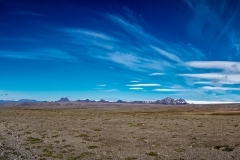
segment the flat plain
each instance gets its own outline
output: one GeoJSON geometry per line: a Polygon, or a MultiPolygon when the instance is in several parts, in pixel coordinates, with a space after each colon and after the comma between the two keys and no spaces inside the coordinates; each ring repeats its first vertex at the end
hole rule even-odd
{"type": "Polygon", "coordinates": [[[76,160],[103,160],[107,159],[122,160],[146,160],[150,159],[169,160],[190,160],[194,159],[198,160],[227,159],[240,159],[240,104],[193,105],[173,106],[138,104],[122,104],[78,103],[74,102],[62,103],[53,102],[49,103],[42,102],[40,103],[27,103],[5,104],[0,104],[0,160],[21,160],[29,159],[48,160],[53,159],[76,160]]]}

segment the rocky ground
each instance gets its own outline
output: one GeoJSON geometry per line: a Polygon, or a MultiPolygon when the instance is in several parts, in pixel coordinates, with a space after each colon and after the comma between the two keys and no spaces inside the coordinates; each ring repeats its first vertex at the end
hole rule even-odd
{"type": "Polygon", "coordinates": [[[143,159],[182,160],[195,159],[199,160],[226,159],[240,159],[240,104],[211,105],[164,106],[154,105],[136,105],[114,104],[69,103],[20,103],[16,104],[0,105],[0,160],[14,160],[29,159],[48,160],[52,159],[81,160],[89,159],[98,160],[108,159],[125,160],[143,159]]]}

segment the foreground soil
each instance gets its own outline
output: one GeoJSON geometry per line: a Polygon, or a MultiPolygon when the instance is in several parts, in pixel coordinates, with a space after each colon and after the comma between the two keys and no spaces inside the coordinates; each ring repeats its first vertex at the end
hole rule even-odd
{"type": "Polygon", "coordinates": [[[14,104],[0,105],[0,160],[7,160],[35,159],[44,160],[56,159],[73,160],[102,160],[106,159],[127,160],[143,159],[182,160],[195,159],[199,160],[226,159],[240,159],[240,104],[211,105],[197,105],[175,106],[149,105],[109,104],[73,103],[20,103],[14,104]]]}

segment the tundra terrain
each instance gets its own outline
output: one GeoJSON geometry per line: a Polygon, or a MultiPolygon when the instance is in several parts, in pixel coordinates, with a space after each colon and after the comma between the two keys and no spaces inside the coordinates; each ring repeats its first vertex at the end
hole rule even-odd
{"type": "Polygon", "coordinates": [[[229,159],[240,159],[240,104],[202,105],[192,105],[174,106],[154,105],[87,103],[78,103],[74,102],[60,103],[53,102],[49,103],[40,102],[42,103],[20,103],[0,105],[0,160],[23,160],[27,159],[48,160],[56,159],[73,160],[104,160],[109,159],[118,160],[158,160],[190,160],[194,159],[198,160],[229,159]]]}

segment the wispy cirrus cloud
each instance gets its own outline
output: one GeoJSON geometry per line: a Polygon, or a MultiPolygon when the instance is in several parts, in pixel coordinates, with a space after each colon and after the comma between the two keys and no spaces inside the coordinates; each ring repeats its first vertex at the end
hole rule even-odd
{"type": "Polygon", "coordinates": [[[182,63],[182,59],[181,61],[180,58],[173,54],[159,48],[154,46],[151,46],[152,48],[162,55],[171,60],[179,63],[182,63]]]}
{"type": "Polygon", "coordinates": [[[72,28],[66,28],[61,30],[62,31],[70,34],[74,37],[78,37],[80,38],[81,36],[85,36],[85,38],[87,37],[91,38],[95,38],[108,41],[113,41],[117,39],[114,39],[114,38],[110,36],[105,34],[106,33],[102,33],[95,31],[86,29],[72,28]]]}
{"type": "Polygon", "coordinates": [[[166,63],[162,63],[162,67],[168,67],[172,68],[173,67],[172,63],[183,63],[184,60],[197,59],[204,57],[204,54],[198,49],[189,44],[184,46],[184,45],[177,44],[164,42],[163,40],[158,39],[150,34],[145,32],[142,27],[141,27],[135,22],[128,22],[121,18],[114,15],[108,15],[112,21],[118,24],[129,34],[133,37],[135,37],[139,44],[141,44],[146,47],[138,48],[136,51],[136,46],[132,47],[133,50],[130,51],[130,53],[136,53],[136,52],[142,57],[144,56],[147,51],[149,57],[145,57],[147,58],[152,57],[150,58],[155,60],[157,59],[162,61],[160,62],[164,62],[166,63]],[[179,55],[181,56],[182,54],[187,55],[189,56],[184,56],[184,59],[181,59],[177,56],[179,55]]]}
{"type": "Polygon", "coordinates": [[[206,90],[214,90],[227,91],[231,90],[230,91],[232,90],[233,92],[233,90],[238,91],[239,90],[240,92],[240,88],[236,88],[226,87],[218,87],[206,86],[201,87],[206,90]]]}
{"type": "Polygon", "coordinates": [[[153,73],[149,74],[149,76],[156,76],[165,75],[165,73],[153,73]]]}
{"type": "Polygon", "coordinates": [[[169,65],[168,63],[163,61],[162,63],[161,63],[160,59],[159,61],[155,60],[148,59],[146,58],[142,58],[135,55],[131,54],[116,52],[114,53],[108,54],[108,57],[101,57],[104,59],[110,60],[117,63],[124,65],[127,67],[129,67],[131,69],[141,71],[146,71],[150,69],[155,70],[163,70],[163,66],[160,64],[164,64],[167,66],[169,65]]]}
{"type": "Polygon", "coordinates": [[[157,86],[162,86],[159,84],[152,83],[154,84],[128,84],[125,86],[139,87],[150,87],[157,86]]]}
{"type": "Polygon", "coordinates": [[[144,32],[142,28],[138,24],[134,22],[135,23],[130,23],[119,17],[114,15],[108,14],[107,17],[114,22],[120,25],[121,28],[125,30],[124,31],[130,34],[131,36],[136,38],[137,39],[141,41],[145,41],[149,40],[153,41],[157,41],[157,39],[156,39],[150,35],[144,32]],[[146,39],[141,39],[144,38],[146,39]]]}
{"type": "Polygon", "coordinates": [[[123,7],[124,12],[130,20],[135,21],[137,21],[135,17],[134,12],[127,7],[123,7]]]}
{"type": "Polygon", "coordinates": [[[169,89],[165,88],[159,88],[161,89],[158,88],[153,90],[153,91],[162,92],[174,92],[181,91],[179,89],[175,89],[167,88],[169,89]]]}
{"type": "Polygon", "coordinates": [[[136,83],[142,82],[137,80],[133,80],[129,82],[136,83]]]}
{"type": "Polygon", "coordinates": [[[186,62],[185,64],[190,67],[204,69],[219,69],[229,72],[233,73],[240,72],[240,62],[223,61],[189,61],[191,62],[186,62]]]}
{"type": "MultiPolygon", "coordinates": [[[[93,58],[101,60],[108,60],[123,66],[123,67],[138,71],[163,71],[176,69],[176,63],[181,63],[186,60],[198,59],[204,55],[197,49],[191,45],[183,45],[165,42],[144,31],[143,27],[140,26],[135,18],[131,18],[130,17],[131,21],[115,15],[111,14],[106,14],[104,18],[105,18],[106,22],[99,22],[102,23],[117,24],[115,31],[101,30],[92,29],[72,28],[64,28],[55,30],[58,32],[63,33],[68,35],[68,42],[75,44],[74,48],[81,50],[84,55],[93,58]],[[184,56],[184,60],[179,58],[180,54],[185,54],[189,56],[184,56]],[[123,32],[119,32],[122,28],[123,32]]],[[[129,18],[129,13],[133,17],[133,13],[129,9],[125,9],[129,18]]],[[[75,54],[76,57],[80,55],[75,54]]]]}
{"type": "Polygon", "coordinates": [[[144,88],[138,87],[133,87],[128,89],[132,90],[142,90],[144,88]]]}
{"type": "Polygon", "coordinates": [[[240,84],[240,74],[232,74],[216,73],[203,73],[201,74],[179,74],[179,76],[189,77],[201,79],[205,79],[212,80],[213,83],[231,84],[240,84]]]}
{"type": "MultiPolygon", "coordinates": [[[[219,70],[222,72],[216,73],[210,73],[190,74],[180,74],[180,76],[195,78],[197,81],[192,84],[197,84],[201,85],[205,84],[216,85],[230,84],[233,85],[240,84],[240,64],[239,62],[225,61],[191,61],[184,63],[188,66],[192,68],[195,68],[207,70],[219,70]],[[203,80],[211,80],[209,81],[201,81],[203,80]],[[200,78],[200,82],[199,80],[200,78]]],[[[224,90],[224,88],[214,88],[208,87],[209,90],[224,90]]]]}
{"type": "Polygon", "coordinates": [[[222,74],[218,73],[204,73],[200,74],[179,74],[179,76],[189,77],[196,78],[208,79],[212,79],[216,78],[217,79],[221,79],[227,76],[227,75],[222,74]]]}
{"type": "Polygon", "coordinates": [[[240,1],[222,1],[222,3],[214,3],[205,0],[201,1],[195,0],[185,0],[185,1],[194,13],[192,17],[189,21],[188,28],[188,33],[192,39],[194,39],[202,44],[208,45],[209,49],[219,52],[218,54],[222,57],[227,58],[231,60],[236,59],[239,54],[239,38],[240,32],[239,27],[234,27],[239,25],[237,21],[240,13],[239,9],[240,5],[240,1]],[[221,45],[223,40],[226,42],[223,47],[219,47],[219,43],[221,45]],[[226,51],[228,51],[228,54],[225,54],[226,51]]]}
{"type": "Polygon", "coordinates": [[[149,69],[156,70],[163,70],[164,67],[171,67],[171,64],[168,62],[159,58],[158,60],[147,57],[139,56],[140,55],[147,51],[152,52],[152,49],[148,47],[143,48],[145,49],[138,48],[134,45],[130,44],[125,44],[125,39],[113,38],[115,36],[110,36],[104,33],[97,32],[97,31],[78,29],[64,29],[60,31],[68,34],[74,39],[70,40],[75,44],[80,45],[88,52],[85,53],[89,53],[88,56],[92,56],[92,58],[95,58],[109,60],[123,65],[133,70],[144,71],[149,69]],[[122,45],[128,45],[124,48],[123,49],[122,45]]]}
{"type": "Polygon", "coordinates": [[[100,84],[96,86],[102,87],[105,87],[107,85],[105,84],[100,84]]]}

